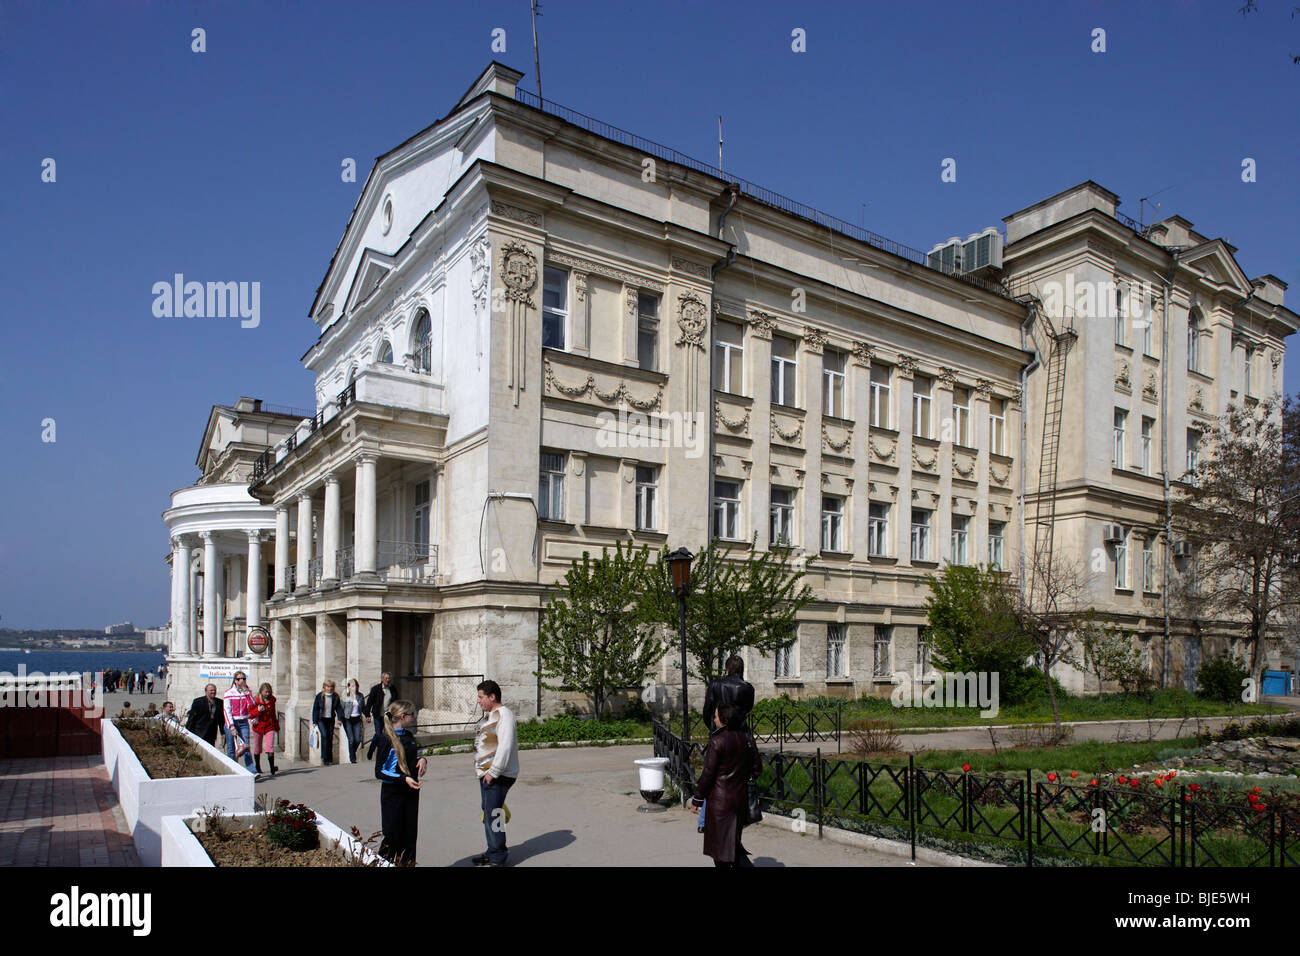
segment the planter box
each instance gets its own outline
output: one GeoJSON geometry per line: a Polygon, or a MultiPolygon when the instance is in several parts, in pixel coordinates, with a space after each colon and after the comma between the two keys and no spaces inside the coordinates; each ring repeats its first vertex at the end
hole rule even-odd
{"type": "MultiPolygon", "coordinates": [[[[162,867],[200,867],[213,868],[214,864],[204,848],[192,831],[192,827],[199,819],[197,814],[166,816],[162,822],[161,863],[162,867]]],[[[353,838],[318,813],[316,818],[321,846],[327,848],[341,847],[345,853],[354,852],[357,847],[353,838]]],[[[237,813],[226,813],[221,818],[228,820],[238,815],[251,828],[264,826],[265,819],[262,813],[241,814],[237,813]]],[[[362,849],[363,854],[367,860],[375,860],[379,866],[392,866],[370,851],[362,849]]]]}
{"type": "Polygon", "coordinates": [[[164,817],[193,813],[194,809],[218,805],[234,813],[252,813],[254,800],[254,775],[200,738],[175,723],[168,726],[171,733],[187,739],[199,750],[203,762],[211,771],[211,775],[157,780],[150,778],[138,758],[112,720],[102,721],[102,740],[104,761],[137,850],[145,866],[159,866],[162,861],[162,822],[164,817]]]}

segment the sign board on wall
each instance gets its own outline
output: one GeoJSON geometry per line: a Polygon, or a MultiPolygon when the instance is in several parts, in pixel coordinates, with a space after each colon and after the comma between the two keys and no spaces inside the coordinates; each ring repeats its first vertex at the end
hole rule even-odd
{"type": "Polygon", "coordinates": [[[247,668],[236,662],[220,662],[216,661],[210,662],[204,661],[200,668],[200,679],[207,681],[218,679],[224,679],[228,681],[233,681],[233,677],[236,672],[242,670],[247,672],[247,668]]]}

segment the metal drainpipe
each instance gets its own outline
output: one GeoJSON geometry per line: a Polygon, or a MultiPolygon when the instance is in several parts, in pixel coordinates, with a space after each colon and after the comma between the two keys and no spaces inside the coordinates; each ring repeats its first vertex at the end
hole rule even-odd
{"type": "MultiPolygon", "coordinates": [[[[715,433],[713,391],[714,387],[711,346],[714,323],[709,320],[708,327],[711,333],[707,336],[706,353],[706,363],[708,370],[708,392],[706,398],[709,447],[706,494],[706,542],[711,540],[710,534],[714,473],[715,433]]],[[[735,244],[731,244],[726,258],[715,262],[711,270],[711,300],[716,310],[717,294],[717,275],[735,262],[736,256],[735,244]]],[[[738,200],[739,188],[737,183],[730,183],[726,189],[731,198],[719,217],[718,239],[724,241],[725,224],[727,216],[738,200]]]]}
{"type": "Polygon", "coordinates": [[[1164,642],[1162,662],[1161,689],[1167,687],[1171,638],[1171,624],[1169,600],[1169,574],[1172,545],[1172,503],[1168,456],[1169,418],[1169,401],[1168,397],[1169,371],[1170,318],[1172,310],[1172,288],[1180,252],[1173,250],[1170,266],[1163,285],[1164,297],[1161,368],[1161,459],[1165,508],[1165,546],[1163,550],[1162,584],[1162,605],[1164,620],[1164,642]]]}
{"type": "MultiPolygon", "coordinates": [[[[1020,480],[1019,503],[1019,546],[1017,560],[1020,570],[1021,588],[1025,585],[1023,566],[1025,539],[1025,508],[1027,433],[1027,425],[1029,417],[1029,403],[1027,387],[1028,375],[1041,365],[1041,358],[1038,351],[1034,348],[1033,357],[1028,365],[1022,367],[1020,374],[1020,381],[1022,408],[1020,418],[1020,451],[1019,462],[1020,480]]],[[[1031,309],[1030,317],[1020,325],[1021,350],[1026,352],[1026,326],[1036,317],[1036,313],[1031,309]]]]}

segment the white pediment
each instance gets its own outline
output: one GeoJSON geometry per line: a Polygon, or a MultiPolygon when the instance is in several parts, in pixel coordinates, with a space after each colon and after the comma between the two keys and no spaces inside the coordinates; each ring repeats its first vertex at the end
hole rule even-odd
{"type": "Polygon", "coordinates": [[[1225,243],[1220,238],[1185,251],[1180,258],[1181,264],[1199,273],[1214,286],[1221,289],[1227,288],[1238,292],[1243,296],[1248,296],[1252,290],[1250,281],[1238,265],[1225,243]]]}
{"type": "Polygon", "coordinates": [[[353,283],[348,295],[346,311],[350,312],[370,297],[393,269],[394,261],[392,257],[371,249],[366,249],[355,273],[353,283]]]}

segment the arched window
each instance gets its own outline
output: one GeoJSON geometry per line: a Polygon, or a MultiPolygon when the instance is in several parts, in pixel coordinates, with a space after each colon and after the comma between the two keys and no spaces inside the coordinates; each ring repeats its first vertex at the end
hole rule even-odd
{"type": "Polygon", "coordinates": [[[1190,371],[1200,371],[1200,337],[1202,329],[1202,318],[1199,309],[1194,309],[1189,313],[1188,322],[1187,359],[1187,366],[1190,371]]]}
{"type": "Polygon", "coordinates": [[[393,350],[391,344],[387,339],[382,339],[378,347],[376,360],[378,363],[393,364],[393,350]]]}
{"type": "Polygon", "coordinates": [[[412,350],[415,356],[415,371],[427,374],[431,372],[431,318],[426,310],[420,308],[415,318],[412,339],[412,350]]]}

